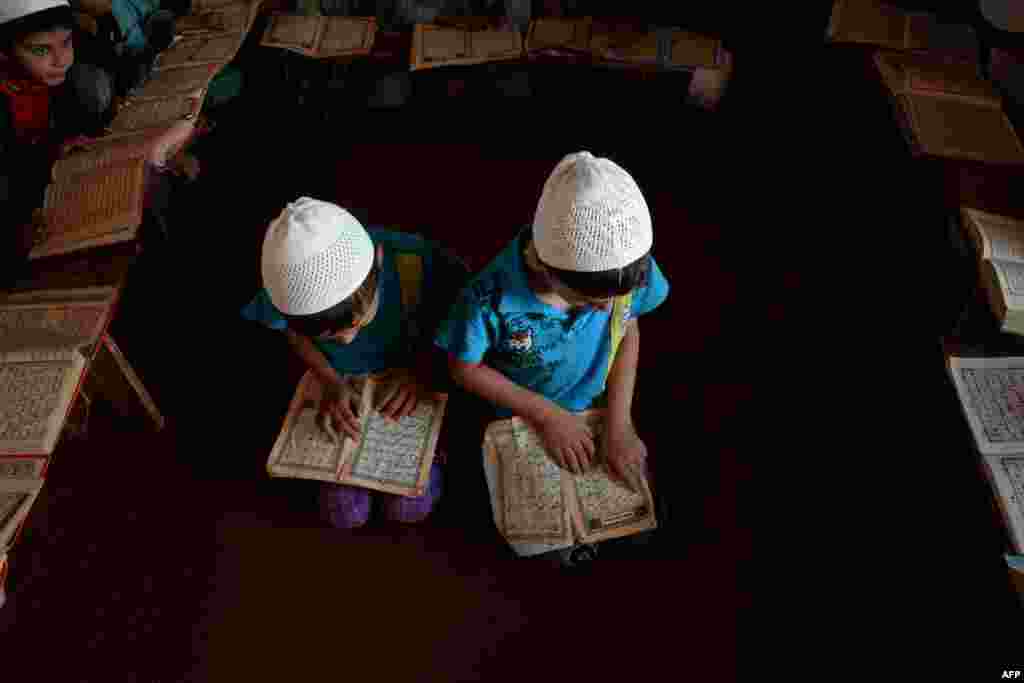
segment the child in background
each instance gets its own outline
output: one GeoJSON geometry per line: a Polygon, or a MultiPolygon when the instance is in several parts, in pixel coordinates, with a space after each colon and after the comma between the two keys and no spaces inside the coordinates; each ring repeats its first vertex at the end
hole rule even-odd
{"type": "MultiPolygon", "coordinates": [[[[262,255],[263,289],[243,311],[244,317],[283,332],[298,355],[315,374],[325,390],[320,407],[321,418],[330,419],[337,432],[359,439],[358,397],[351,384],[352,377],[390,370],[393,377],[377,408],[386,417],[397,419],[414,412],[420,396],[443,385],[444,360],[431,343],[437,326],[469,274],[462,264],[438,245],[414,235],[386,230],[366,230],[352,215],[337,205],[304,197],[288,205],[266,232],[262,255]]],[[[336,528],[354,528],[367,523],[374,497],[383,504],[385,516],[395,521],[418,522],[427,517],[442,494],[442,474],[439,461],[434,460],[427,492],[421,497],[396,496],[345,485],[322,484],[320,499],[323,515],[336,528]]]]}
{"type": "Polygon", "coordinates": [[[3,217],[3,243],[0,247],[0,277],[13,280],[43,228],[36,212],[42,206],[45,190],[50,181],[53,162],[82,140],[81,136],[99,134],[107,122],[112,103],[112,85],[105,73],[89,65],[76,63],[72,34],[74,18],[67,0],[4,0],[0,5],[0,213],[3,217]]]}
{"type": "MultiPolygon", "coordinates": [[[[627,172],[611,161],[583,152],[567,156],[556,166],[544,186],[531,229],[527,228],[463,289],[435,341],[448,352],[454,381],[494,405],[496,420],[516,415],[530,423],[541,436],[551,457],[564,469],[578,474],[598,462],[607,463],[610,473],[635,488],[641,468],[646,468],[646,448],[633,427],[631,411],[639,347],[638,317],[658,307],[667,297],[669,286],[650,253],[653,237],[650,214],[639,188],[627,172]],[[607,420],[603,438],[597,443],[583,420],[572,413],[591,408],[600,397],[606,397],[607,420]],[[625,331],[614,357],[610,337],[613,303],[627,294],[630,298],[622,310],[625,331]]],[[[560,551],[558,559],[570,566],[584,554],[560,551]]]]}

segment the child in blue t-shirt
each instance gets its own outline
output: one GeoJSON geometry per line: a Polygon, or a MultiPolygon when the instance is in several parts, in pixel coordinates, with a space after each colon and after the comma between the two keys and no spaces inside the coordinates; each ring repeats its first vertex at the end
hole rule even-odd
{"type": "Polygon", "coordinates": [[[553,459],[563,468],[578,474],[598,461],[606,463],[610,472],[633,488],[646,461],[646,448],[634,429],[631,412],[639,347],[639,317],[663,303],[670,288],[650,253],[653,239],[650,214],[639,188],[627,172],[613,162],[582,152],[564,157],[546,181],[533,223],[472,280],[461,293],[436,338],[436,344],[448,352],[454,381],[494,405],[497,419],[516,415],[535,426],[553,459]],[[572,414],[586,409],[605,394],[607,419],[604,437],[596,441],[582,418],[572,414]],[[624,334],[613,357],[610,324],[615,298],[630,294],[629,304],[623,308],[624,334]]]}
{"type": "MultiPolygon", "coordinates": [[[[337,205],[304,197],[288,205],[266,232],[262,255],[263,290],[242,310],[242,316],[284,333],[293,348],[320,381],[325,393],[320,406],[321,418],[330,419],[337,431],[359,440],[358,398],[350,380],[354,377],[389,370],[392,378],[377,407],[383,416],[398,419],[413,412],[422,393],[439,388],[431,340],[437,325],[469,273],[459,260],[438,245],[415,235],[385,230],[366,230],[352,215],[337,205]]],[[[386,518],[413,523],[426,519],[441,495],[441,466],[435,460],[426,494],[419,497],[396,496],[345,485],[323,484],[320,502],[328,522],[339,528],[356,528],[368,521],[374,496],[382,501],[386,518]]]]}

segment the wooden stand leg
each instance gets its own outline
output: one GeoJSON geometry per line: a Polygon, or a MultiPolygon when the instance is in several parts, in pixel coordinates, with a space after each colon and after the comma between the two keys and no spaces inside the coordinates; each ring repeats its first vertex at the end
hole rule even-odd
{"type": "Polygon", "coordinates": [[[0,608],[1,610],[6,602],[6,585],[8,569],[8,558],[5,556],[0,556],[0,608]]]}
{"type": "Polygon", "coordinates": [[[79,391],[78,395],[72,407],[64,427],[64,436],[74,439],[83,439],[87,438],[88,430],[88,419],[90,414],[91,398],[83,386],[79,391]]]}
{"type": "Polygon", "coordinates": [[[104,398],[112,404],[119,414],[126,416],[142,416],[153,422],[157,431],[161,430],[165,424],[165,419],[132,367],[109,334],[104,334],[99,349],[88,374],[86,386],[91,396],[104,398]]]}

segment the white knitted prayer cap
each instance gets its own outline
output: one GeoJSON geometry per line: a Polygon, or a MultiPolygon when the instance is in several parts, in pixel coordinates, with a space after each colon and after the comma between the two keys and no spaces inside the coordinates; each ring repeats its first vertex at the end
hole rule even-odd
{"type": "Polygon", "coordinates": [[[652,222],[647,205],[637,184],[626,171],[609,159],[594,157],[590,152],[582,151],[565,157],[558,163],[545,183],[533,222],[534,243],[540,260],[551,267],[569,271],[593,272],[625,267],[648,252],[653,244],[652,222]]]}
{"type": "Polygon", "coordinates": [[[60,7],[70,7],[68,0],[0,0],[0,25],[39,12],[49,9],[60,7]]]}
{"type": "Polygon", "coordinates": [[[274,306],[287,315],[310,315],[321,312],[338,304],[355,292],[370,272],[374,258],[374,247],[368,233],[354,216],[335,204],[306,197],[302,197],[287,206],[278,218],[271,223],[266,233],[262,253],[262,272],[264,285],[274,306]]]}

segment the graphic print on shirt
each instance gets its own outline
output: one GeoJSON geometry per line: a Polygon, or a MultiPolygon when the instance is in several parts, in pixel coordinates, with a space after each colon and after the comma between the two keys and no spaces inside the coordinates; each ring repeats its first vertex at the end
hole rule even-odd
{"type": "Polygon", "coordinates": [[[495,347],[495,366],[513,374],[519,382],[534,390],[538,390],[552,381],[556,369],[560,364],[557,351],[553,359],[549,355],[561,345],[561,335],[557,332],[560,325],[559,321],[548,319],[541,315],[529,313],[524,315],[516,315],[506,319],[501,339],[495,347]]]}
{"type": "Polygon", "coordinates": [[[539,366],[543,363],[540,350],[535,344],[535,332],[532,327],[521,322],[514,327],[510,324],[507,334],[500,346],[500,353],[506,364],[520,368],[533,368],[539,366]]]}

